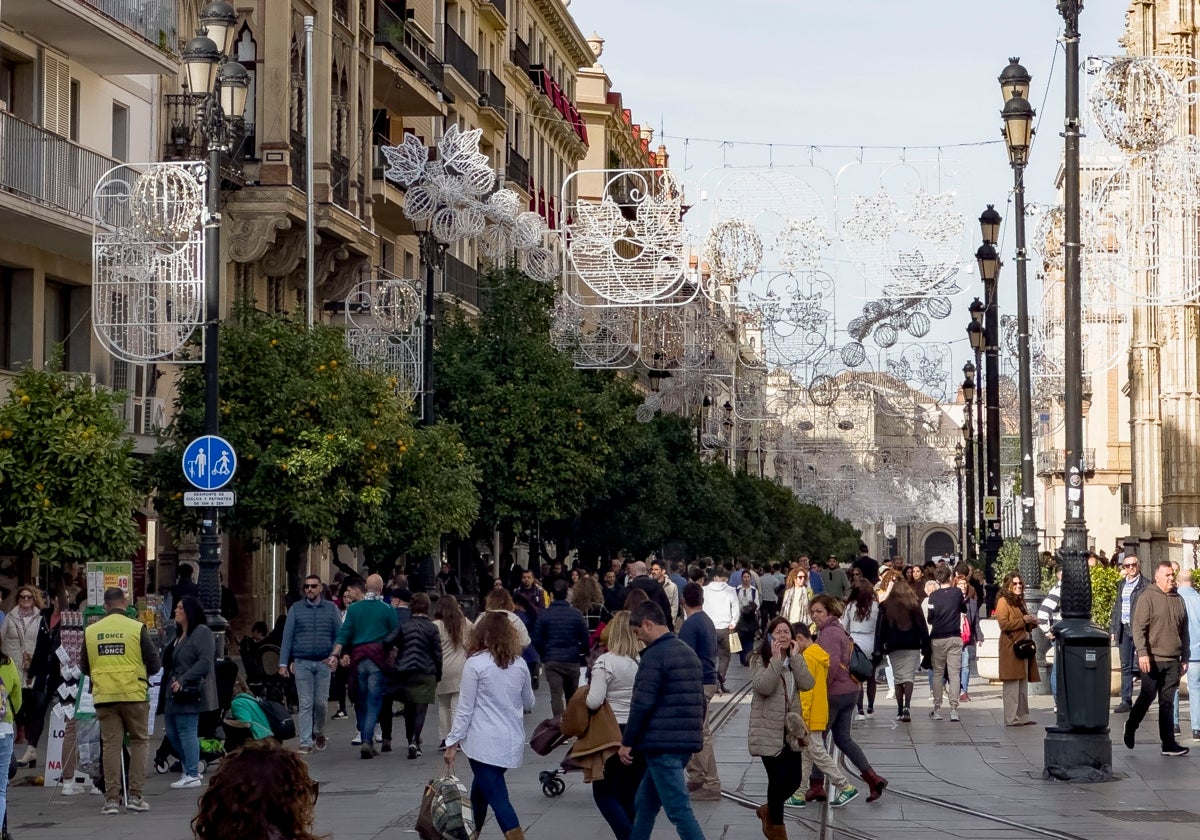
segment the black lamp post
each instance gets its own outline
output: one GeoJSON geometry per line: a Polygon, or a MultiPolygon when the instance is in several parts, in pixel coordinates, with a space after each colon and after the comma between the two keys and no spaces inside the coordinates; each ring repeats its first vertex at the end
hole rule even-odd
{"type": "Polygon", "coordinates": [[[1058,558],[1063,570],[1062,593],[1063,621],[1054,626],[1055,656],[1059,664],[1057,725],[1048,729],[1044,749],[1044,775],[1070,779],[1082,770],[1099,779],[1111,779],[1112,744],[1108,729],[1111,650],[1107,631],[1091,622],[1092,594],[1087,559],[1087,529],[1084,514],[1082,323],[1080,257],[1080,161],[1079,20],[1083,0],[1059,0],[1057,7],[1065,23],[1062,39],[1065,49],[1064,210],[1064,418],[1066,515],[1058,558]]]}
{"type": "MultiPolygon", "coordinates": [[[[185,47],[182,53],[188,87],[193,97],[202,98],[198,112],[198,121],[208,152],[205,233],[205,288],[206,302],[204,332],[205,434],[216,435],[219,431],[218,341],[221,285],[220,228],[221,220],[219,204],[222,153],[230,149],[233,124],[242,120],[248,93],[249,75],[243,66],[227,57],[232,44],[237,17],[232,7],[223,0],[212,0],[200,13],[201,30],[185,47]]],[[[207,508],[203,515],[199,549],[199,586],[209,625],[220,636],[228,623],[220,613],[220,542],[216,508],[207,508]]]]}
{"type": "Polygon", "coordinates": [[[963,481],[964,449],[962,443],[958,442],[955,447],[955,455],[954,460],[957,488],[957,535],[958,553],[960,558],[965,558],[964,535],[964,510],[963,481]]]}
{"type": "Polygon", "coordinates": [[[962,384],[962,391],[964,403],[964,423],[962,430],[965,446],[966,518],[966,559],[973,564],[978,561],[976,523],[975,462],[975,443],[973,429],[972,407],[975,390],[974,365],[969,360],[963,369],[965,378],[962,384]]]}
{"type": "MultiPolygon", "coordinates": [[[[1001,417],[999,401],[999,317],[997,301],[997,290],[1000,259],[993,242],[985,240],[976,253],[980,276],[984,283],[986,306],[985,314],[986,404],[987,415],[986,432],[986,460],[987,496],[990,501],[990,508],[984,522],[985,577],[989,584],[995,584],[995,566],[1002,543],[999,501],[1001,417]]],[[[997,235],[998,227],[985,217],[980,220],[983,236],[997,235]]]]}
{"type": "Polygon", "coordinates": [[[1021,470],[1021,510],[1020,573],[1026,582],[1025,597],[1031,610],[1035,610],[1042,598],[1036,515],[1035,509],[1032,428],[1032,389],[1030,363],[1025,209],[1024,170],[1028,162],[1034,130],[1033,125],[1035,113],[1027,100],[1030,76],[1017,58],[1012,58],[998,79],[1004,100],[1002,115],[1005,139],[1014,176],[1015,233],[1016,239],[1019,422],[1021,470]]]}
{"type": "Polygon", "coordinates": [[[983,507],[987,490],[986,479],[984,441],[985,429],[984,406],[984,378],[983,355],[986,343],[983,321],[985,306],[979,298],[975,298],[969,306],[971,320],[967,326],[967,333],[973,356],[970,375],[973,376],[978,397],[975,401],[975,416],[973,420],[974,438],[972,444],[975,448],[976,481],[975,490],[977,526],[976,539],[982,557],[982,544],[985,521],[983,507]]]}

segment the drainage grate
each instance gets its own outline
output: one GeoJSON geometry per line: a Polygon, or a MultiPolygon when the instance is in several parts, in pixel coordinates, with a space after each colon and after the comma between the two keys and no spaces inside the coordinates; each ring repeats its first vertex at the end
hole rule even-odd
{"type": "Polygon", "coordinates": [[[934,741],[933,745],[938,746],[965,747],[996,748],[1001,748],[1001,742],[997,741],[934,741]]]}
{"type": "Polygon", "coordinates": [[[1179,824],[1200,823],[1200,814],[1191,811],[1162,809],[1163,810],[1097,810],[1093,812],[1111,819],[1127,822],[1157,822],[1179,824]]]}

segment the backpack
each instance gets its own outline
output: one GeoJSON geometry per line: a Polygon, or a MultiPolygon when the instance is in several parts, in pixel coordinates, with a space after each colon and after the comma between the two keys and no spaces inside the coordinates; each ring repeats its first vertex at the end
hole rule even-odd
{"type": "Polygon", "coordinates": [[[296,731],[295,724],[286,706],[278,701],[262,698],[258,698],[258,702],[267,718],[274,736],[281,741],[286,741],[296,737],[296,731]]]}

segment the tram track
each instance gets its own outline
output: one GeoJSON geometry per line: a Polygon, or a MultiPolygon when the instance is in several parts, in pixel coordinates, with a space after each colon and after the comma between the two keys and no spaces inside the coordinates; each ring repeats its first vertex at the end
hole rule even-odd
{"type": "MultiPolygon", "coordinates": [[[[1017,821],[987,813],[946,799],[906,790],[888,785],[887,794],[928,806],[943,809],[988,823],[1021,832],[1021,837],[1043,837],[1052,840],[1089,840],[1082,836],[1017,821]]],[[[820,817],[816,820],[800,816],[785,808],[785,818],[814,832],[817,840],[831,840],[835,837],[851,838],[855,840],[878,840],[875,836],[850,827],[836,824],[832,821],[833,809],[826,803],[820,803],[820,817]]],[[[710,731],[715,736],[732,718],[751,689],[752,684],[748,681],[727,697],[710,719],[710,731]]],[[[750,810],[756,809],[761,803],[735,792],[722,790],[723,798],[750,810]]],[[[830,752],[857,782],[863,782],[853,767],[848,767],[844,757],[832,746],[830,752]]],[[[971,833],[960,828],[949,836],[958,837],[971,833]]],[[[940,832],[936,827],[926,827],[930,833],[940,832]]]]}

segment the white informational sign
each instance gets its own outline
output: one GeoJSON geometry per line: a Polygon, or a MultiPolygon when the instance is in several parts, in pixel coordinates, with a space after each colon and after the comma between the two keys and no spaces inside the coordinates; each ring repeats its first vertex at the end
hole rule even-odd
{"type": "Polygon", "coordinates": [[[186,491],[184,495],[184,507],[232,507],[235,502],[235,491],[186,491]]]}
{"type": "Polygon", "coordinates": [[[61,709],[57,707],[51,712],[50,725],[46,749],[46,756],[44,776],[45,786],[52,787],[62,779],[63,759],[63,750],[65,734],[66,719],[61,709]]]}

